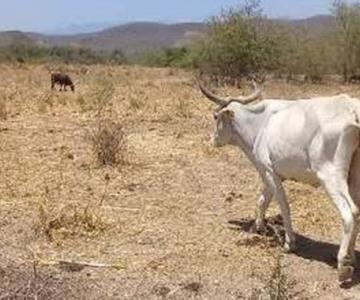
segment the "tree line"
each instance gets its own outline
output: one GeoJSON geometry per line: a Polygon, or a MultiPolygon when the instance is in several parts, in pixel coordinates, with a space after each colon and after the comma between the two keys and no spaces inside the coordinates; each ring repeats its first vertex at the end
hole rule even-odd
{"type": "Polygon", "coordinates": [[[360,78],[360,4],[356,2],[351,3],[341,0],[335,0],[332,6],[330,24],[314,33],[314,27],[296,26],[291,23],[277,20],[272,20],[263,15],[261,8],[261,2],[257,0],[248,0],[239,8],[231,9],[209,20],[209,30],[207,36],[194,48],[197,53],[194,57],[194,62],[200,71],[211,76],[219,81],[232,81],[246,77],[257,77],[261,79],[267,74],[286,78],[290,80],[302,74],[303,79],[312,82],[321,82],[326,75],[335,74],[341,75],[344,81],[348,82],[354,78],[360,78]]]}
{"type": "Polygon", "coordinates": [[[4,47],[0,47],[0,63],[41,63],[54,62],[70,64],[102,64],[106,63],[117,64],[122,64],[127,63],[127,59],[124,53],[120,50],[116,50],[109,52],[98,52],[85,48],[78,48],[63,46],[58,46],[50,47],[30,45],[23,43],[15,43],[4,47]]]}
{"type": "Polygon", "coordinates": [[[328,75],[341,75],[344,81],[348,82],[356,77],[360,82],[360,5],[357,1],[351,3],[341,0],[335,0],[332,5],[330,22],[316,31],[316,24],[310,27],[295,25],[291,22],[269,19],[262,12],[260,0],[245,0],[243,5],[225,11],[209,20],[207,34],[200,40],[185,48],[175,49],[168,49],[150,54],[143,62],[152,65],[195,68],[216,82],[233,84],[247,77],[261,80],[269,74],[291,80],[299,77],[308,82],[320,82],[328,75]]]}

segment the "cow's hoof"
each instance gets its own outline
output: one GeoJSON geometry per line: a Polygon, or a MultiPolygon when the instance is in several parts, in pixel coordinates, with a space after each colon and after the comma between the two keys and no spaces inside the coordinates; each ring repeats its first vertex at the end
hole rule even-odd
{"type": "Polygon", "coordinates": [[[266,232],[266,228],[264,223],[262,222],[260,223],[254,222],[250,229],[250,233],[259,234],[261,235],[265,233],[266,232]]]}
{"type": "Polygon", "coordinates": [[[339,282],[343,283],[344,282],[351,281],[354,269],[354,267],[350,266],[342,266],[338,268],[338,278],[339,282]]]}
{"type": "Polygon", "coordinates": [[[285,253],[291,253],[295,251],[296,249],[296,243],[294,242],[288,243],[286,241],[282,248],[282,251],[285,253]]]}

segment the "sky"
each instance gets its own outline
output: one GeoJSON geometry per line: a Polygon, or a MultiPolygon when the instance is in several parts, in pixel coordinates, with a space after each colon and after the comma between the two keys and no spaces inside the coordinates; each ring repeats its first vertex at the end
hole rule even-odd
{"type": "MultiPolygon", "coordinates": [[[[239,5],[242,1],[236,0],[115,0],[0,0],[0,30],[10,30],[49,31],[75,24],[79,25],[99,23],[119,24],[127,22],[142,21],[178,22],[197,21],[202,21],[210,16],[215,15],[220,12],[222,8],[239,5]]],[[[262,0],[262,4],[265,14],[271,17],[302,18],[318,14],[324,14],[328,13],[331,6],[332,0],[262,0]]]]}

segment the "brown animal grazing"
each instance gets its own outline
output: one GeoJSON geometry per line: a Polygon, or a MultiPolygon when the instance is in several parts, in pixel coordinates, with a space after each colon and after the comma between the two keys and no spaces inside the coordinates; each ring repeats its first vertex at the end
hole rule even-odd
{"type": "Polygon", "coordinates": [[[63,91],[67,91],[66,88],[67,86],[71,86],[70,87],[73,92],[75,91],[75,87],[72,81],[68,75],[60,73],[52,73],[51,76],[51,89],[54,90],[56,84],[60,85],[60,91],[65,90],[63,91]]]}
{"type": "Polygon", "coordinates": [[[356,74],[352,75],[348,78],[348,81],[349,83],[358,84],[360,83],[360,75],[356,74]]]}

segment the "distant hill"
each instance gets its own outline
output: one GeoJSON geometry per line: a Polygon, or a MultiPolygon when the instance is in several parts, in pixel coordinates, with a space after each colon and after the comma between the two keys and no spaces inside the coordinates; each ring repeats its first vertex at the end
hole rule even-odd
{"type": "Polygon", "coordinates": [[[28,34],[20,31],[6,31],[4,32],[0,32],[0,46],[5,47],[3,46],[8,46],[14,44],[18,44],[33,45],[38,43],[38,42],[34,37],[34,36],[28,34]]]}
{"type": "MultiPolygon", "coordinates": [[[[33,45],[50,46],[68,46],[89,48],[96,51],[110,51],[116,49],[121,49],[127,54],[133,54],[141,52],[148,49],[155,49],[185,45],[191,41],[205,34],[207,27],[205,23],[185,23],[167,24],[151,22],[136,22],[108,28],[97,32],[81,34],[67,35],[49,35],[16,31],[0,32],[0,46],[6,46],[13,43],[20,43],[33,45]]],[[[278,21],[287,24],[296,28],[306,28],[312,32],[317,33],[327,29],[333,24],[334,20],[332,16],[315,16],[310,18],[298,20],[289,20],[283,19],[278,21]]]]}
{"type": "Polygon", "coordinates": [[[96,32],[113,26],[116,24],[106,22],[102,22],[100,23],[90,23],[78,24],[74,23],[67,26],[55,28],[51,30],[41,32],[41,33],[49,35],[71,35],[96,32]]]}
{"type": "Polygon", "coordinates": [[[109,28],[98,32],[87,34],[83,34],[71,36],[44,36],[43,39],[48,45],[69,45],[77,47],[81,47],[90,48],[94,50],[109,51],[116,49],[122,49],[125,53],[130,54],[143,51],[145,49],[153,49],[165,47],[171,47],[184,45],[190,41],[195,37],[201,35],[205,32],[206,25],[202,23],[192,23],[166,24],[147,22],[136,22],[109,28]]]}

